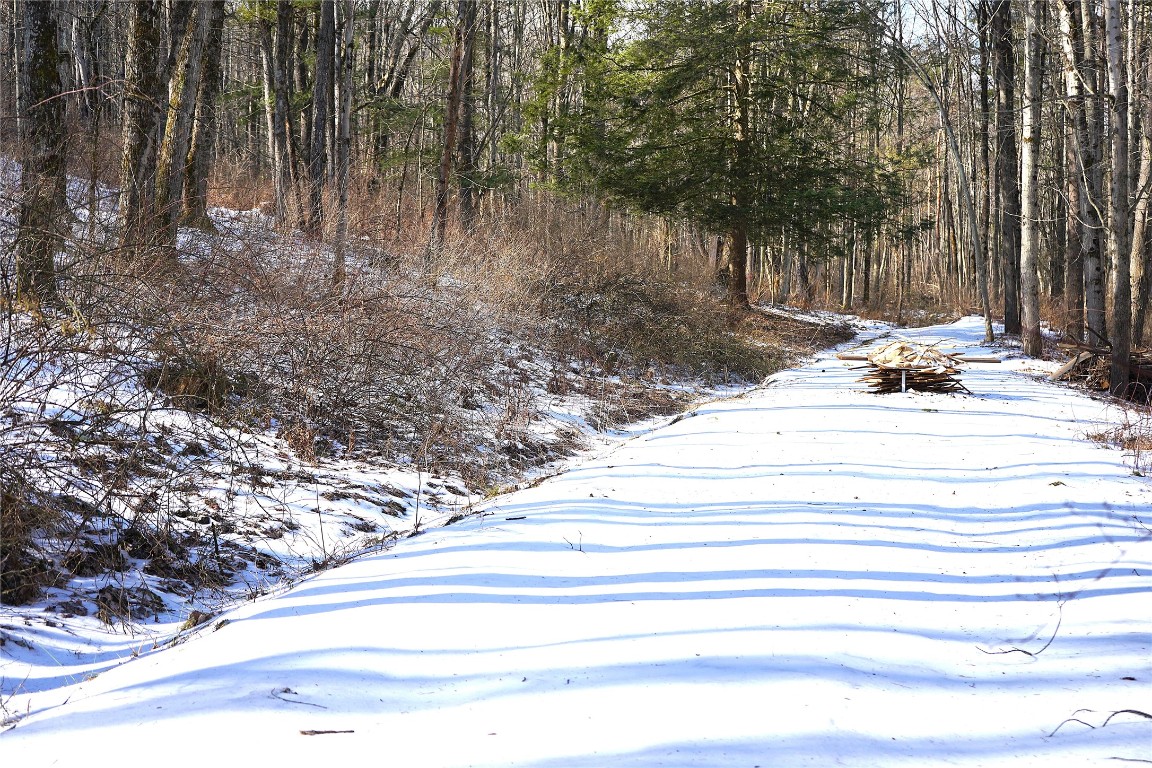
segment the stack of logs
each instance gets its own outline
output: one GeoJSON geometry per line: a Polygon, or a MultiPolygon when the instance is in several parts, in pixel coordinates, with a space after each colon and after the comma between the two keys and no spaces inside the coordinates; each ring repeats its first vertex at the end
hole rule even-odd
{"type": "MultiPolygon", "coordinates": [[[[1072,358],[1050,376],[1055,381],[1066,379],[1078,382],[1092,389],[1105,390],[1112,390],[1110,378],[1111,350],[1107,347],[1095,347],[1079,343],[1061,343],[1061,347],[1072,352],[1072,358]]],[[[1129,361],[1129,379],[1125,397],[1138,402],[1148,402],[1152,393],[1152,348],[1132,351],[1129,361]]]]}
{"type": "Polygon", "coordinates": [[[857,381],[865,383],[877,394],[909,391],[953,393],[970,391],[959,381],[959,365],[964,362],[999,362],[999,359],[969,358],[958,355],[950,355],[932,346],[903,341],[893,341],[867,355],[841,354],[837,358],[848,360],[866,360],[869,364],[869,372],[857,381]]]}

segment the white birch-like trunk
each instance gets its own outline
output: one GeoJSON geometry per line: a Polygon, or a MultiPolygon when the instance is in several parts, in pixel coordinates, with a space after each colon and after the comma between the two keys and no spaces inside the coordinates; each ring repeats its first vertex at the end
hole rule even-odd
{"type": "Polygon", "coordinates": [[[1025,7],[1025,41],[1024,60],[1025,74],[1021,145],[1021,334],[1024,353],[1037,358],[1042,352],[1039,306],[1039,250],[1040,244],[1038,170],[1038,160],[1041,122],[1042,46],[1039,27],[1043,0],[1028,0],[1025,7]]]}
{"type": "Polygon", "coordinates": [[[1128,244],[1128,214],[1130,202],[1128,196],[1128,149],[1127,84],[1125,79],[1121,27],[1121,0],[1105,0],[1104,7],[1110,122],[1109,126],[1111,173],[1110,198],[1108,209],[1107,244],[1112,263],[1112,305],[1111,328],[1112,356],[1110,383],[1113,394],[1122,394],[1126,391],[1129,377],[1129,358],[1132,340],[1131,309],[1130,256],[1128,244]]]}

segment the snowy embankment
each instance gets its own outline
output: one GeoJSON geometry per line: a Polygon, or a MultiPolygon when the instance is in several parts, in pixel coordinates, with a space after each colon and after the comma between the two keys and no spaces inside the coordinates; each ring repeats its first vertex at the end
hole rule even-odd
{"type": "MultiPolygon", "coordinates": [[[[868,394],[851,366],[827,355],[741,396],[703,405],[688,415],[625,442],[539,485],[491,501],[482,514],[317,575],[286,592],[239,607],[175,647],[147,654],[78,684],[8,698],[8,713],[29,713],[0,738],[0,751],[10,765],[120,765],[133,754],[174,766],[214,763],[276,765],[535,766],[1090,765],[1152,760],[1152,662],[1152,486],[1126,466],[1124,454],[1085,439],[1117,417],[1107,403],[1047,382],[1031,361],[971,365],[962,378],[973,395],[868,394]]],[[[905,333],[915,339],[949,338],[975,352],[980,323],[974,320],[905,333]]]]}

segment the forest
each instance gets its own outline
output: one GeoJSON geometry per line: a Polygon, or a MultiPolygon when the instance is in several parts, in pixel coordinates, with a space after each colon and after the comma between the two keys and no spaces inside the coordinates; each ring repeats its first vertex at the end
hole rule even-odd
{"type": "Polygon", "coordinates": [[[98,517],[145,555],[181,549],[163,537],[214,460],[261,476],[232,439],[176,440],[159,414],[172,408],[221,428],[268,432],[303,459],[367,457],[456,475],[474,492],[565,452],[566,432],[533,437],[531,391],[584,395],[607,425],[678,407],[671,380],[756,381],[841,331],[792,327],[759,311],[766,305],[826,309],[913,325],[977,313],[1037,358],[1050,353],[1053,338],[1106,351],[1112,365],[1103,386],[1128,395],[1130,352],[1147,342],[1152,171],[1152,3],[1115,0],[268,0],[11,1],[0,4],[0,104],[3,327],[0,453],[6,542],[3,596],[18,603],[41,593],[48,561],[72,574],[88,568],[73,534],[98,517]]]}

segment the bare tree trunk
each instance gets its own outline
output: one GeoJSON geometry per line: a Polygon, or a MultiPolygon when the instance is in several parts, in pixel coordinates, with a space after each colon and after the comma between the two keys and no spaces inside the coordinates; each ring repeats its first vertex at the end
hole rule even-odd
{"type": "Polygon", "coordinates": [[[1021,163],[1022,193],[1021,224],[1021,331],[1024,353],[1033,357],[1040,357],[1043,349],[1040,323],[1039,300],[1039,263],[1040,239],[1038,171],[1040,145],[1041,91],[1043,75],[1040,29],[1040,20],[1043,13],[1042,0],[1027,0],[1025,7],[1025,91],[1023,101],[1021,163]]]}
{"type": "Polygon", "coordinates": [[[170,96],[163,140],[160,146],[156,174],[156,210],[159,216],[157,224],[160,240],[166,246],[175,246],[177,227],[182,211],[184,185],[186,180],[186,164],[190,149],[197,93],[199,89],[204,49],[211,21],[211,4],[196,3],[192,22],[185,30],[183,39],[171,41],[173,46],[178,49],[170,89],[170,96]]]}
{"type": "Polygon", "coordinates": [[[448,91],[445,108],[443,140],[436,184],[432,229],[425,272],[431,275],[432,259],[440,253],[445,243],[451,176],[459,122],[462,84],[462,66],[465,31],[464,27],[469,0],[459,0],[450,65],[448,91]]]}
{"type": "Polygon", "coordinates": [[[348,224],[348,202],[351,135],[351,115],[353,84],[354,44],[354,0],[342,0],[343,18],[340,80],[341,84],[337,134],[336,173],[338,197],[338,213],[334,260],[333,283],[337,288],[346,280],[346,255],[348,224]]]}
{"type": "Polygon", "coordinates": [[[1014,55],[1010,11],[1010,0],[995,0],[991,17],[994,77],[997,88],[997,168],[999,181],[1000,227],[999,258],[1001,269],[1004,306],[1005,333],[1019,333],[1021,329],[1019,310],[1020,210],[1015,129],[1014,55]]]}
{"type": "MultiPolygon", "coordinates": [[[[1130,96],[1133,105],[1143,104],[1143,111],[1138,122],[1139,134],[1130,137],[1131,141],[1140,140],[1140,170],[1135,189],[1136,197],[1134,206],[1131,251],[1133,295],[1133,345],[1137,347],[1142,344],[1152,288],[1152,250],[1149,246],[1149,219],[1152,214],[1152,39],[1152,30],[1148,27],[1149,19],[1145,16],[1141,21],[1143,28],[1143,44],[1137,48],[1137,54],[1128,64],[1133,70],[1137,70],[1137,61],[1143,61],[1143,78],[1134,78],[1138,90],[1130,96]]],[[[1138,36],[1135,22],[1128,32],[1134,39],[1138,36]]]]}
{"type": "MultiPolygon", "coordinates": [[[[1074,120],[1073,109],[1082,110],[1082,104],[1070,108],[1066,114],[1065,165],[1066,214],[1065,257],[1065,288],[1064,292],[1066,317],[1064,333],[1077,340],[1084,340],[1084,276],[1082,234],[1082,224],[1084,208],[1082,191],[1083,179],[1077,146],[1078,138],[1074,120]]],[[[1074,80],[1078,77],[1073,70],[1071,76],[1074,80]]]]}
{"type": "Polygon", "coordinates": [[[1103,169],[1101,145],[1103,141],[1103,112],[1100,95],[1100,79],[1096,53],[1097,24],[1092,0],[1080,0],[1081,45],[1080,76],[1086,87],[1084,104],[1085,114],[1085,140],[1081,150],[1084,159],[1085,197],[1084,238],[1085,300],[1086,326],[1090,342],[1094,344],[1107,343],[1108,335],[1105,301],[1105,273],[1101,242],[1103,195],[1103,169]]]}
{"type": "Polygon", "coordinates": [[[293,219],[293,200],[295,196],[294,171],[289,133],[289,56],[292,42],[291,35],[293,7],[290,0],[278,0],[271,66],[272,94],[274,101],[272,115],[273,163],[277,216],[282,223],[293,219]]]}
{"type": "Polygon", "coordinates": [[[1111,175],[1109,222],[1107,230],[1108,249],[1112,260],[1112,303],[1113,307],[1111,328],[1112,358],[1110,376],[1111,389],[1114,394],[1123,395],[1127,390],[1129,379],[1129,358],[1132,342],[1132,330],[1129,234],[1128,229],[1128,137],[1127,90],[1122,49],[1120,0],[1105,0],[1104,9],[1110,119],[1111,175]]]}
{"type": "Polygon", "coordinates": [[[130,41],[125,66],[125,92],[123,110],[122,152],[119,206],[122,245],[146,244],[150,240],[149,233],[154,223],[156,168],[160,125],[163,117],[160,106],[164,101],[164,85],[160,72],[160,55],[162,51],[162,0],[136,0],[132,5],[130,41]]]}
{"type": "Polygon", "coordinates": [[[459,183],[458,214],[461,227],[465,232],[474,229],[476,216],[475,185],[477,141],[474,123],[475,102],[474,93],[474,68],[473,63],[478,14],[476,0],[462,0],[460,10],[463,27],[463,46],[461,62],[461,110],[459,132],[459,183]]]}
{"type": "Polygon", "coordinates": [[[66,168],[64,104],[59,69],[60,56],[57,44],[57,15],[52,3],[24,0],[24,37],[23,55],[28,88],[24,102],[25,154],[22,159],[18,229],[15,246],[17,279],[16,298],[19,303],[30,307],[53,301],[55,295],[55,272],[54,261],[69,214],[65,196],[66,168]]]}
{"type": "MultiPolygon", "coordinates": [[[[750,307],[747,290],[747,263],[748,235],[746,213],[751,208],[751,192],[747,181],[752,175],[748,173],[751,157],[749,115],[751,64],[750,44],[744,40],[737,48],[737,55],[731,74],[733,88],[730,120],[732,133],[731,167],[729,177],[733,218],[730,224],[728,270],[727,278],[729,313],[734,318],[750,307]]],[[[733,0],[737,34],[743,36],[748,34],[747,28],[752,18],[752,0],[733,0]]]]}
{"type": "Polygon", "coordinates": [[[312,116],[308,164],[309,178],[309,207],[306,230],[313,234],[318,234],[322,231],[323,217],[323,195],[327,161],[327,134],[329,123],[328,107],[334,85],[332,68],[335,56],[335,15],[334,0],[320,0],[320,22],[316,39],[316,57],[315,80],[313,85],[312,116]]]}
{"type": "Polygon", "coordinates": [[[223,46],[224,22],[226,6],[225,0],[211,0],[207,34],[204,50],[204,63],[196,99],[196,111],[187,162],[187,178],[184,194],[181,219],[186,225],[208,230],[216,229],[207,213],[207,186],[213,158],[213,143],[216,135],[217,101],[221,87],[221,55],[223,46]]]}

